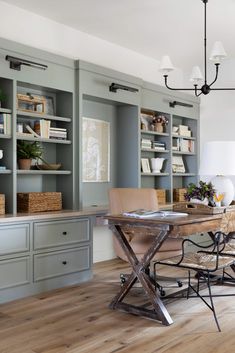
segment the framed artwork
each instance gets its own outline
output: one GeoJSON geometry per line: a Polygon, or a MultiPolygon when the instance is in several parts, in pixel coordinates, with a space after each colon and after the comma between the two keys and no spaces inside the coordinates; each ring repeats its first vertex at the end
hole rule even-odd
{"type": "Polygon", "coordinates": [[[141,164],[142,172],[145,173],[151,173],[150,165],[149,163],[149,159],[147,158],[141,158],[141,164]]]}
{"type": "Polygon", "coordinates": [[[83,117],[82,122],[82,162],[83,166],[82,171],[83,182],[110,182],[110,123],[106,121],[92,118],[83,117]]]}

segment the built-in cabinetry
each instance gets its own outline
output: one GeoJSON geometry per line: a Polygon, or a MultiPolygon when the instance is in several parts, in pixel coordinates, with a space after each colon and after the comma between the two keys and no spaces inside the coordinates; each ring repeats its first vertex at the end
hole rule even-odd
{"type": "Polygon", "coordinates": [[[0,297],[3,301],[57,287],[86,280],[91,277],[92,251],[92,229],[94,214],[99,214],[98,206],[108,204],[108,188],[113,187],[146,187],[163,188],[167,190],[167,201],[172,201],[172,191],[174,187],[182,187],[197,179],[197,165],[199,142],[198,137],[199,99],[179,93],[169,94],[169,91],[157,85],[146,83],[142,79],[84,62],[67,59],[8,41],[0,40],[0,87],[7,96],[7,100],[0,109],[0,113],[11,114],[11,125],[7,134],[0,134],[0,147],[3,151],[3,158],[0,162],[6,169],[0,169],[0,193],[5,194],[7,216],[3,216],[0,221],[0,297]],[[110,125],[110,164],[110,179],[104,182],[84,182],[83,177],[83,117],[107,121],[110,125]],[[17,192],[35,192],[55,191],[62,192],[63,211],[58,214],[46,214],[24,216],[17,214],[17,192]],[[34,169],[26,170],[19,169],[16,155],[17,143],[21,140],[41,143],[43,150],[43,158],[49,163],[63,165],[57,170],[34,169]],[[20,127],[28,125],[34,130],[40,120],[46,120],[51,127],[67,130],[66,139],[58,139],[25,134],[20,127]],[[141,129],[141,115],[142,111],[166,116],[169,122],[164,132],[141,129]],[[23,110],[18,104],[16,95],[26,95],[36,97],[46,97],[48,106],[44,112],[23,110]],[[173,149],[178,138],[174,129],[176,125],[188,125],[192,132],[192,136],[179,138],[194,142],[194,152],[177,151],[173,149]],[[20,71],[9,68],[9,62],[5,60],[6,54],[47,65],[47,70],[39,70],[32,67],[22,66],[20,71]],[[145,173],[141,168],[141,159],[164,158],[163,167],[161,173],[145,173]],[[141,142],[143,138],[156,142],[164,142],[165,150],[158,151],[141,147],[141,142]],[[183,157],[186,172],[174,174],[172,170],[174,155],[183,157]],[[77,210],[88,206],[93,208],[91,213],[76,214],[77,210]],[[76,213],[69,214],[64,210],[72,210],[76,213]],[[113,89],[113,84],[119,85],[117,90],[113,89]],[[183,105],[174,104],[180,101],[183,105]]]}
{"type": "Polygon", "coordinates": [[[56,214],[47,214],[11,217],[7,220],[1,222],[0,229],[0,302],[6,301],[27,295],[80,282],[91,278],[92,252],[92,212],[80,212],[60,212],[56,214]]]}

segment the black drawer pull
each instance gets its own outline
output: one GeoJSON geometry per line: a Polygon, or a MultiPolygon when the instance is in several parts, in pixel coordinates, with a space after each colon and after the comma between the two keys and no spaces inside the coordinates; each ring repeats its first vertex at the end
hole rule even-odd
{"type": "Polygon", "coordinates": [[[62,261],[63,266],[64,265],[67,265],[67,261],[62,261]]]}
{"type": "Polygon", "coordinates": [[[62,233],[63,235],[67,235],[67,231],[63,231],[62,233]]]}

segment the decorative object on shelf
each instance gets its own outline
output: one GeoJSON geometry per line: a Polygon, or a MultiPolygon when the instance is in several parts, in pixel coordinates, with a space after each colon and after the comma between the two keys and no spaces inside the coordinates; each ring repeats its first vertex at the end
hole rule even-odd
{"type": "Polygon", "coordinates": [[[172,156],[172,169],[173,173],[185,173],[185,168],[182,156],[172,156]]]}
{"type": "Polygon", "coordinates": [[[197,97],[202,94],[206,95],[210,93],[210,91],[215,90],[235,90],[235,88],[224,88],[212,87],[215,82],[217,81],[219,68],[222,59],[224,59],[227,55],[225,51],[221,42],[215,42],[210,56],[210,60],[214,61],[215,67],[215,78],[208,85],[207,80],[207,38],[206,31],[207,19],[206,15],[207,5],[208,0],[201,0],[204,4],[204,78],[198,66],[193,67],[193,68],[190,80],[193,82],[194,88],[173,88],[168,85],[168,75],[174,68],[169,57],[170,56],[163,56],[160,66],[160,71],[162,71],[165,82],[165,85],[168,89],[173,90],[193,91],[197,97]],[[199,88],[198,85],[201,80],[204,80],[203,85],[199,88]]]}
{"type": "Polygon", "coordinates": [[[42,164],[36,164],[35,167],[40,170],[58,170],[60,169],[62,165],[60,163],[58,164],[49,163],[46,163],[42,164]]]}
{"type": "Polygon", "coordinates": [[[18,92],[17,97],[17,108],[22,111],[29,112],[36,112],[40,114],[44,114],[45,112],[45,98],[36,97],[30,94],[19,94],[18,92]]]}
{"type": "Polygon", "coordinates": [[[53,211],[57,211],[62,209],[62,196],[61,192],[31,192],[27,193],[17,193],[17,211],[20,212],[30,212],[35,213],[33,212],[53,211]]]}
{"type": "Polygon", "coordinates": [[[200,203],[205,205],[209,205],[213,207],[215,206],[214,197],[214,196],[216,192],[214,187],[211,182],[207,183],[200,180],[198,187],[195,183],[190,183],[185,194],[185,200],[195,203],[200,203]]]}
{"type": "Polygon", "coordinates": [[[145,173],[151,173],[150,165],[149,163],[149,159],[147,158],[141,158],[141,164],[142,172],[145,173]]]}
{"type": "Polygon", "coordinates": [[[164,189],[156,189],[157,198],[158,200],[158,204],[165,204],[166,202],[166,190],[164,189]]]}
{"type": "Polygon", "coordinates": [[[227,176],[235,175],[235,164],[234,160],[235,150],[235,141],[210,141],[205,144],[202,151],[202,157],[201,157],[199,173],[201,175],[212,176],[216,176],[211,179],[212,184],[213,184],[217,194],[224,194],[224,198],[220,201],[222,206],[226,206],[230,205],[234,197],[234,186],[231,180],[227,176]]]}
{"type": "Polygon", "coordinates": [[[48,66],[43,64],[31,61],[24,59],[19,58],[7,55],[5,58],[6,60],[10,62],[10,68],[19,71],[21,71],[21,65],[23,65],[39,69],[45,70],[49,67],[48,66]]]}
{"type": "Polygon", "coordinates": [[[185,195],[187,191],[187,188],[174,188],[173,191],[173,201],[176,202],[184,202],[185,200],[185,195]]]}
{"type": "Polygon", "coordinates": [[[161,115],[157,116],[154,116],[152,121],[151,126],[152,126],[154,131],[161,133],[163,133],[166,125],[167,125],[169,121],[165,116],[161,115]]]}
{"type": "Polygon", "coordinates": [[[165,159],[163,158],[151,158],[151,162],[152,172],[155,173],[160,173],[163,166],[163,163],[165,159]]]}
{"type": "Polygon", "coordinates": [[[83,117],[82,125],[83,133],[83,143],[82,147],[83,159],[83,182],[110,182],[110,123],[106,121],[102,120],[83,117]]]}
{"type": "Polygon", "coordinates": [[[5,103],[7,99],[7,95],[5,94],[1,88],[0,89],[0,109],[2,107],[2,103],[5,103]]]}
{"type": "Polygon", "coordinates": [[[5,196],[4,194],[0,194],[0,215],[4,215],[5,213],[5,196]]]}
{"type": "Polygon", "coordinates": [[[23,140],[19,140],[17,144],[17,157],[19,168],[20,169],[24,169],[29,170],[31,166],[32,159],[37,159],[35,160],[41,159],[42,155],[42,148],[40,144],[37,141],[33,142],[28,142],[23,140]]]}

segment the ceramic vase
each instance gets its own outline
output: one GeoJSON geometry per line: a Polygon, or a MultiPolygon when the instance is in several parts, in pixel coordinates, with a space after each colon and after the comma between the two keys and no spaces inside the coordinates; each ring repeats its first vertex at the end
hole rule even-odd
{"type": "Polygon", "coordinates": [[[163,165],[163,163],[165,159],[163,158],[151,158],[151,162],[152,172],[155,173],[160,173],[163,165]]]}

